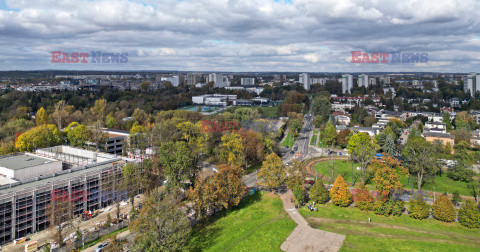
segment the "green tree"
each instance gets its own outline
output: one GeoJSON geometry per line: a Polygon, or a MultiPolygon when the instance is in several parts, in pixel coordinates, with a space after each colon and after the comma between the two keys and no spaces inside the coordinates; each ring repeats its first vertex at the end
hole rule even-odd
{"type": "Polygon", "coordinates": [[[115,128],[116,124],[116,120],[114,116],[113,117],[113,113],[109,113],[106,118],[105,120],[105,124],[107,128],[115,128]]]}
{"type": "Polygon", "coordinates": [[[328,118],[331,113],[331,106],[332,106],[330,102],[329,97],[323,96],[319,96],[313,101],[312,110],[313,114],[321,116],[322,120],[322,121],[328,118]]]}
{"type": "Polygon", "coordinates": [[[72,122],[67,126],[66,130],[68,142],[73,146],[78,147],[84,147],[87,141],[91,140],[91,134],[90,132],[85,125],[81,125],[76,122],[72,122]]]}
{"type": "Polygon", "coordinates": [[[37,111],[36,115],[35,120],[37,126],[39,126],[44,125],[48,123],[48,116],[43,107],[42,107],[37,111]]]}
{"type": "Polygon", "coordinates": [[[386,138],[385,145],[384,143],[383,149],[388,155],[393,156],[396,154],[396,148],[392,135],[388,135],[386,138]]]}
{"type": "Polygon", "coordinates": [[[95,121],[98,121],[102,123],[102,127],[104,122],[105,117],[107,101],[104,99],[99,99],[95,101],[94,106],[90,108],[90,110],[92,114],[95,119],[95,121]]]}
{"type": "Polygon", "coordinates": [[[439,168],[434,147],[431,143],[427,142],[424,138],[420,137],[414,137],[416,138],[409,139],[402,152],[402,155],[405,159],[405,163],[411,174],[416,174],[417,178],[417,190],[420,191],[424,180],[426,176],[432,176],[437,172],[439,168]]]}
{"type": "Polygon", "coordinates": [[[335,127],[329,120],[326,125],[322,135],[324,142],[328,144],[333,146],[335,143],[337,137],[337,133],[335,127]]]}
{"type": "Polygon", "coordinates": [[[295,200],[298,205],[300,205],[304,202],[306,194],[306,192],[304,188],[300,185],[296,185],[293,190],[293,193],[295,200]]]}
{"type": "Polygon", "coordinates": [[[442,120],[444,124],[445,122],[446,126],[446,130],[448,131],[450,131],[454,128],[452,128],[452,124],[450,119],[450,115],[449,112],[445,111],[444,112],[442,116],[442,120]]]}
{"type": "Polygon", "coordinates": [[[131,204],[133,207],[134,205],[134,200],[135,196],[139,193],[141,188],[142,188],[143,182],[143,174],[141,166],[135,163],[130,162],[132,163],[127,163],[122,169],[122,173],[123,187],[127,192],[128,197],[130,198],[131,204]]]}
{"type": "Polygon", "coordinates": [[[435,200],[432,210],[433,217],[438,220],[445,222],[453,222],[456,218],[457,213],[452,203],[445,194],[443,194],[435,200]]]}
{"type": "Polygon", "coordinates": [[[195,160],[190,149],[186,143],[181,141],[173,143],[169,142],[161,146],[158,154],[160,162],[163,168],[163,172],[167,179],[167,188],[171,189],[181,187],[183,183],[189,180],[191,182],[195,181],[196,174],[199,169],[194,162],[195,160]]]}
{"type": "Polygon", "coordinates": [[[352,195],[345,182],[342,176],[339,174],[337,178],[333,184],[331,189],[330,192],[330,196],[333,203],[338,206],[346,207],[350,205],[352,201],[352,195]]]}
{"type": "Polygon", "coordinates": [[[146,251],[150,252],[159,251],[183,251],[187,246],[190,239],[191,233],[190,221],[187,219],[186,215],[178,206],[175,195],[165,193],[157,189],[149,195],[138,217],[131,225],[131,231],[135,234],[136,238],[132,251],[146,251]]]}
{"type": "Polygon", "coordinates": [[[430,206],[424,201],[422,196],[419,194],[417,197],[410,201],[409,202],[409,216],[415,219],[417,219],[421,220],[427,218],[430,214],[430,206]]]}
{"type": "Polygon", "coordinates": [[[365,182],[366,174],[366,170],[368,165],[372,160],[374,158],[376,153],[379,148],[377,144],[375,139],[370,137],[367,133],[358,133],[350,137],[347,148],[350,154],[351,158],[355,161],[359,162],[362,172],[362,182],[366,183],[365,182]]]}
{"type": "Polygon", "coordinates": [[[258,174],[259,184],[269,189],[276,188],[283,184],[285,180],[286,174],[284,165],[280,157],[274,153],[267,156],[265,161],[262,164],[262,166],[258,174]]]}
{"type": "Polygon", "coordinates": [[[462,111],[458,113],[455,118],[456,129],[458,130],[464,128],[470,130],[474,128],[474,122],[473,118],[468,111],[462,111]]]}
{"type": "Polygon", "coordinates": [[[330,196],[328,191],[323,182],[321,179],[318,179],[310,189],[310,196],[309,194],[310,199],[320,204],[324,204],[328,202],[330,200],[330,196]]]}
{"type": "Polygon", "coordinates": [[[291,165],[286,167],[286,180],[285,180],[287,187],[288,188],[292,190],[298,185],[303,185],[306,177],[306,169],[304,165],[300,162],[298,160],[294,160],[291,165]]]}
{"type": "Polygon", "coordinates": [[[478,210],[478,206],[473,202],[469,200],[467,200],[461,207],[458,214],[458,218],[461,225],[471,228],[480,228],[480,211],[478,210]]]}

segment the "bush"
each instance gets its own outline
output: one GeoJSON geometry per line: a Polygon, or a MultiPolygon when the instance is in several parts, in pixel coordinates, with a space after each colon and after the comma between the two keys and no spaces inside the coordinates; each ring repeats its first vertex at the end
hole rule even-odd
{"type": "Polygon", "coordinates": [[[329,193],[322,180],[320,179],[315,182],[315,183],[310,189],[310,199],[320,204],[324,204],[328,202],[330,198],[330,197],[329,193]]]}
{"type": "Polygon", "coordinates": [[[401,216],[403,214],[405,202],[401,201],[396,201],[392,202],[392,215],[397,216],[401,216]]]}
{"type": "Polygon", "coordinates": [[[304,202],[305,196],[306,195],[305,190],[302,186],[298,185],[296,185],[293,191],[293,194],[295,199],[298,205],[304,202]]]}
{"type": "Polygon", "coordinates": [[[456,165],[448,169],[447,173],[447,177],[453,180],[458,181],[468,182],[472,181],[472,177],[476,174],[473,171],[467,168],[462,165],[456,165]]]}
{"type": "Polygon", "coordinates": [[[392,206],[391,202],[387,201],[378,201],[374,202],[374,213],[378,215],[380,215],[389,216],[392,212],[392,206]]]}
{"type": "Polygon", "coordinates": [[[339,174],[337,178],[333,184],[331,189],[330,192],[331,199],[334,204],[338,206],[346,207],[350,205],[352,201],[352,195],[347,186],[342,176],[339,174]]]}
{"type": "Polygon", "coordinates": [[[451,222],[455,220],[457,214],[452,202],[451,202],[445,194],[444,194],[439,197],[439,198],[435,200],[432,211],[433,217],[438,220],[446,222],[451,222]]]}
{"type": "Polygon", "coordinates": [[[421,220],[426,218],[429,216],[430,212],[430,206],[424,201],[422,196],[418,195],[415,199],[410,201],[409,204],[409,216],[413,218],[421,220]]]}
{"type": "Polygon", "coordinates": [[[477,207],[473,201],[467,200],[461,207],[459,211],[458,218],[460,223],[464,226],[471,228],[479,228],[480,226],[480,211],[478,211],[477,207]]]}
{"type": "Polygon", "coordinates": [[[354,198],[355,206],[359,209],[363,211],[372,211],[374,208],[374,200],[368,189],[365,185],[364,183],[360,183],[358,189],[354,195],[353,198],[354,198]]]}
{"type": "Polygon", "coordinates": [[[456,206],[457,206],[459,202],[462,202],[462,198],[460,196],[458,191],[456,191],[452,193],[453,198],[452,199],[453,204],[456,206]]]}

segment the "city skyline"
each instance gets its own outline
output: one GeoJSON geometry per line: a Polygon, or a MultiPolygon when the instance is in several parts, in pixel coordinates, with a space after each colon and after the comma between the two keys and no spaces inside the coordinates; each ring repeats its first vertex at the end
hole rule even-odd
{"type": "Polygon", "coordinates": [[[408,3],[393,1],[366,1],[359,3],[348,1],[323,1],[225,0],[217,1],[211,0],[113,1],[107,0],[91,1],[81,0],[51,1],[47,0],[31,1],[0,0],[0,32],[1,36],[0,70],[105,70],[109,71],[162,70],[229,72],[411,72],[480,72],[480,17],[474,13],[480,6],[479,1],[445,1],[440,4],[433,1],[412,1],[408,3]],[[67,53],[99,51],[113,53],[128,53],[128,62],[123,64],[81,63],[73,64],[51,63],[53,50],[67,53]],[[353,51],[372,52],[397,52],[428,53],[428,62],[387,64],[351,63],[353,51]]]}

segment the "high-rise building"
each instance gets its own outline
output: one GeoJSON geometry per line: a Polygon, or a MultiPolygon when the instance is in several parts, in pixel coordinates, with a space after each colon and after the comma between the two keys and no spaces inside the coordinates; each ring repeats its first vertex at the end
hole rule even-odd
{"type": "Polygon", "coordinates": [[[478,75],[475,73],[471,73],[467,76],[467,80],[464,83],[464,91],[466,92],[470,92],[470,93],[472,97],[475,96],[476,92],[480,92],[480,75],[478,75]]]}
{"type": "Polygon", "coordinates": [[[173,85],[171,86],[178,87],[179,85],[179,76],[168,76],[166,77],[161,77],[161,81],[167,82],[167,81],[171,83],[173,85]]]}
{"type": "Polygon", "coordinates": [[[368,75],[364,74],[362,74],[358,76],[358,87],[360,87],[365,86],[363,87],[368,88],[369,84],[368,79],[369,81],[368,75]]]}
{"type": "Polygon", "coordinates": [[[376,78],[374,77],[370,78],[369,79],[369,85],[376,85],[376,78]]]}
{"type": "Polygon", "coordinates": [[[214,73],[210,73],[212,74],[209,74],[209,82],[214,82],[214,87],[225,87],[230,86],[230,82],[227,76],[223,74],[214,73]]]}
{"type": "Polygon", "coordinates": [[[303,73],[299,75],[299,83],[302,83],[304,87],[305,90],[310,90],[310,86],[311,82],[310,77],[308,73],[303,73]]]}
{"type": "Polygon", "coordinates": [[[199,74],[189,73],[187,75],[187,85],[194,85],[201,82],[201,76],[199,74]]]}
{"type": "Polygon", "coordinates": [[[244,86],[250,86],[255,85],[255,78],[241,78],[241,85],[244,86]]]}
{"type": "Polygon", "coordinates": [[[343,74],[342,77],[342,93],[344,94],[348,92],[349,93],[351,93],[351,89],[353,88],[353,76],[349,74],[343,74]]]}

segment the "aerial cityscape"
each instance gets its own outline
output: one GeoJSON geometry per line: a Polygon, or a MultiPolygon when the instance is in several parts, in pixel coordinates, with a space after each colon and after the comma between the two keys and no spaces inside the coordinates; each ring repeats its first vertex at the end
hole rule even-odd
{"type": "Polygon", "coordinates": [[[449,1],[247,0],[0,0],[0,235],[0,251],[370,251],[480,251],[480,31],[480,0],[449,1]]]}

